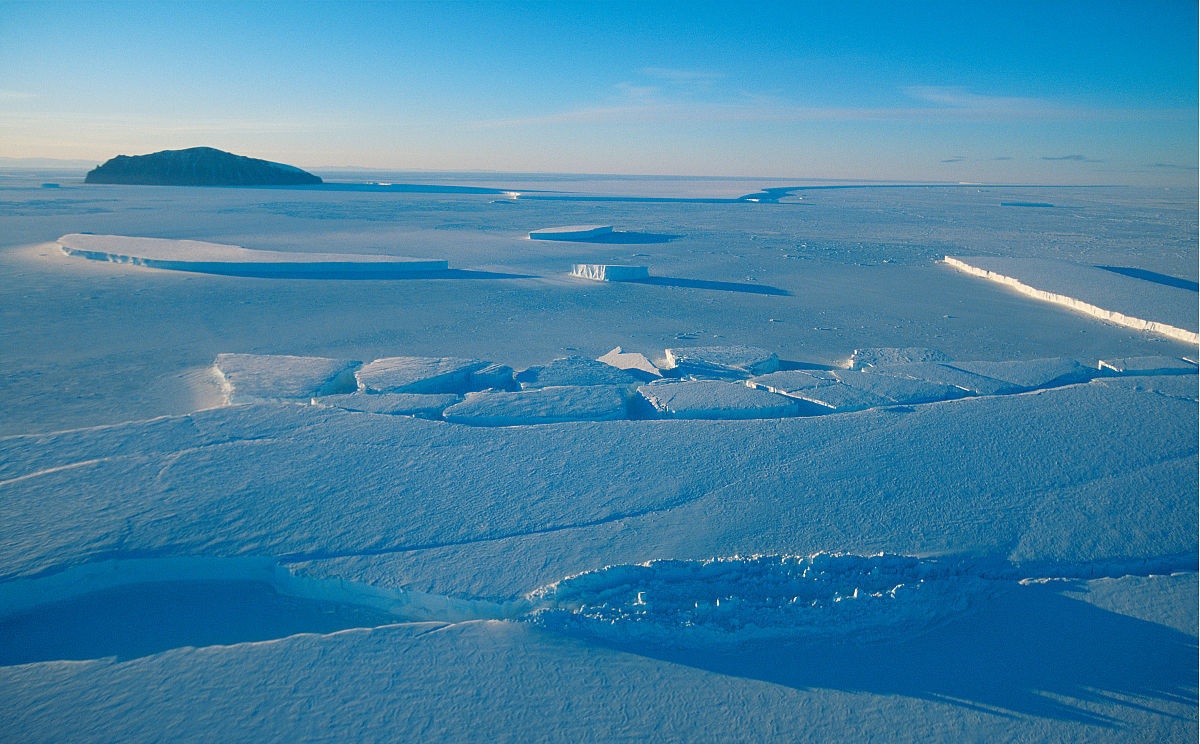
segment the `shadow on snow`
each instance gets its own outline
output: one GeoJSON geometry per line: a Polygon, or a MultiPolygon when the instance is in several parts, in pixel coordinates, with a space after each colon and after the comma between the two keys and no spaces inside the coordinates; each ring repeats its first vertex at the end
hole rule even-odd
{"type": "Polygon", "coordinates": [[[1196,638],[1162,625],[1111,612],[1065,595],[1046,585],[1009,586],[990,596],[985,607],[976,607],[938,627],[914,637],[903,637],[903,628],[887,639],[803,640],[723,651],[705,648],[671,649],[635,644],[602,644],[619,650],[727,675],[758,680],[802,690],[821,689],[907,697],[944,703],[1005,717],[1031,716],[1072,721],[1109,728],[1120,728],[1125,722],[1091,710],[1096,705],[1124,707],[1168,715],[1162,704],[1196,707],[1196,638]]]}

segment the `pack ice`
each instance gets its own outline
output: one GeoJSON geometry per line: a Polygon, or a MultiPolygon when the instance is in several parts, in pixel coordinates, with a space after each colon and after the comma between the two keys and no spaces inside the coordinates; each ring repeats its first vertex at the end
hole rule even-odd
{"type": "Polygon", "coordinates": [[[835,184],[443,174],[448,184],[257,190],[90,187],[26,188],[7,175],[0,218],[0,365],[5,404],[0,453],[0,740],[7,741],[529,741],[1196,741],[1197,731],[1198,395],[1195,344],[1158,332],[1152,322],[1186,329],[1195,309],[1195,193],[1123,189],[835,184]],[[335,253],[345,272],[319,255],[362,244],[486,268],[480,272],[422,271],[335,253]],[[571,264],[604,268],[650,265],[672,279],[599,284],[564,275],[571,264]],[[1101,313],[952,270],[944,253],[995,257],[969,264],[1101,313]],[[526,240],[531,224],[600,227],[636,219],[642,237],[560,229],[558,244],[526,240]],[[230,247],[279,245],[301,272],[230,247]],[[150,233],[201,236],[217,247],[116,237],[150,233]],[[1055,209],[999,209],[999,203],[1056,203],[1055,209]]]}

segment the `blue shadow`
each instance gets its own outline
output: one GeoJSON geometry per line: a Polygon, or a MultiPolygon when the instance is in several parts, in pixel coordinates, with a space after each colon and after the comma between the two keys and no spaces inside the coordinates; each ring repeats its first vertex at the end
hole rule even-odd
{"type": "Polygon", "coordinates": [[[974,608],[927,632],[914,636],[902,625],[891,636],[804,640],[721,649],[706,647],[655,647],[637,643],[597,643],[624,651],[729,676],[753,679],[801,690],[823,689],[928,700],[1001,717],[1029,716],[1070,721],[1111,729],[1123,728],[1126,722],[1088,709],[1097,704],[1174,716],[1154,703],[1196,708],[1197,638],[1172,628],[1112,612],[1061,594],[1047,585],[1006,585],[979,599],[974,608]]]}
{"type": "Polygon", "coordinates": [[[0,621],[0,666],[59,660],[80,660],[113,657],[123,661],[186,646],[200,647],[277,639],[300,633],[327,633],[351,628],[372,627],[400,622],[394,615],[367,608],[334,602],[299,599],[278,594],[267,584],[245,581],[187,581],[132,585],[93,593],[75,599],[45,605],[0,621]]]}
{"type": "Polygon", "coordinates": [[[1104,266],[1097,266],[1101,269],[1133,278],[1144,280],[1166,286],[1188,290],[1194,292],[1200,292],[1200,286],[1197,282],[1148,270],[1130,267],[1104,266]]]}
{"type": "Polygon", "coordinates": [[[651,277],[646,279],[625,280],[620,283],[654,285],[706,290],[778,296],[791,296],[787,290],[771,286],[746,283],[701,280],[665,277],[651,277]]]}

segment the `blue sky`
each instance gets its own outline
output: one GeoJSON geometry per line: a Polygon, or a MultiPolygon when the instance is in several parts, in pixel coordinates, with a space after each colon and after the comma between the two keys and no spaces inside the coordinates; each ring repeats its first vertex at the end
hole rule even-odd
{"type": "Polygon", "coordinates": [[[1124,2],[748,2],[392,2],[386,3],[210,2],[0,2],[0,157],[53,157],[102,161],[112,156],[203,145],[308,167],[342,166],[431,169],[1063,183],[1191,183],[1197,180],[1197,3],[1187,0],[1124,2]]]}

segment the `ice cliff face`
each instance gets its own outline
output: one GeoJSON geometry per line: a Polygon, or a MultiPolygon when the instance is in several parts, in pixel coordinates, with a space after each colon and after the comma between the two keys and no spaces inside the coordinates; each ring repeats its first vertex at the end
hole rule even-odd
{"type": "Polygon", "coordinates": [[[187,186],[252,186],[321,184],[322,178],[292,166],[238,155],[207,147],[199,147],[181,150],[169,150],[145,155],[131,156],[118,155],[88,173],[84,182],[95,184],[176,185],[187,186]]]}

